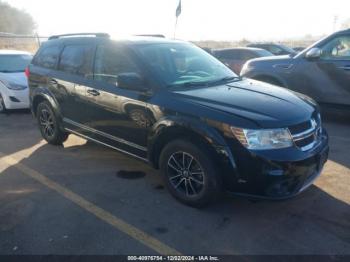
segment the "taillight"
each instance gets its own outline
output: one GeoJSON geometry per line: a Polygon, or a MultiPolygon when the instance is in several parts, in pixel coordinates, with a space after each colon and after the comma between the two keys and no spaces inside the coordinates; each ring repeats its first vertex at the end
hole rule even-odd
{"type": "Polygon", "coordinates": [[[25,69],[25,74],[28,79],[30,75],[29,67],[28,67],[26,68],[25,69]]]}

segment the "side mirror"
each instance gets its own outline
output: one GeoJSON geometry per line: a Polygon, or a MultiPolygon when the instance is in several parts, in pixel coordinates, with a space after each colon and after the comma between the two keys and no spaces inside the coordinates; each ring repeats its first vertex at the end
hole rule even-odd
{"type": "Polygon", "coordinates": [[[312,48],[306,53],[305,57],[308,59],[317,59],[321,57],[322,51],[320,48],[312,48]]]}
{"type": "Polygon", "coordinates": [[[143,79],[139,74],[131,72],[132,73],[122,73],[117,76],[117,80],[116,85],[117,86],[121,88],[126,89],[140,91],[145,91],[149,89],[147,88],[144,80],[143,79]]]}

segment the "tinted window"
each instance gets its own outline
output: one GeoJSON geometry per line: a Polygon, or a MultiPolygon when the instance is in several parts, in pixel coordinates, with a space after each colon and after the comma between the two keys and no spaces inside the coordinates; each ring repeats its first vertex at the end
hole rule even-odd
{"type": "Polygon", "coordinates": [[[45,48],[34,58],[33,63],[33,64],[47,68],[52,69],[54,69],[56,66],[60,51],[60,47],[58,46],[50,46],[45,48]]]}
{"type": "Polygon", "coordinates": [[[222,51],[217,51],[217,57],[221,59],[240,59],[239,50],[220,50],[222,51]]]}
{"type": "Polygon", "coordinates": [[[96,53],[96,56],[94,72],[94,79],[111,83],[116,85],[117,80],[117,76],[122,73],[136,73],[140,74],[140,71],[123,49],[117,46],[99,46],[96,53]]]}
{"type": "Polygon", "coordinates": [[[249,60],[254,58],[257,57],[255,53],[247,50],[241,50],[240,53],[240,60],[249,60]]]}
{"type": "Polygon", "coordinates": [[[332,40],[328,43],[322,48],[322,58],[325,59],[329,59],[350,60],[350,36],[342,36],[336,38],[332,40]]]}
{"type": "Polygon", "coordinates": [[[73,45],[69,46],[66,46],[63,51],[60,59],[59,70],[69,73],[89,77],[87,76],[91,76],[92,60],[93,59],[94,47],[89,45],[73,45]]]}
{"type": "Polygon", "coordinates": [[[272,45],[268,45],[270,46],[265,46],[261,47],[276,55],[280,55],[284,54],[284,52],[280,47],[272,45]]]}
{"type": "Polygon", "coordinates": [[[0,55],[0,72],[23,72],[30,62],[32,58],[32,56],[24,54],[22,55],[0,55]]]}

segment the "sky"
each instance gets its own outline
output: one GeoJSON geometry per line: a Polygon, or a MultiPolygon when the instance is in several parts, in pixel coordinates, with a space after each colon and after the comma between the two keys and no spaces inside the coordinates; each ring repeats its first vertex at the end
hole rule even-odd
{"type": "MultiPolygon", "coordinates": [[[[176,38],[188,40],[225,40],[229,41],[245,39],[253,41],[264,40],[291,39],[309,35],[318,36],[331,33],[334,28],[339,29],[342,22],[350,17],[350,0],[216,0],[182,0],[182,12],[178,20],[176,32],[176,38]],[[333,23],[336,15],[337,22],[333,23]]],[[[107,32],[116,38],[134,34],[163,34],[169,37],[173,37],[175,28],[175,11],[179,0],[8,0],[4,0],[11,5],[25,10],[32,15],[36,22],[39,35],[50,35],[63,33],[84,32],[107,32]]]]}

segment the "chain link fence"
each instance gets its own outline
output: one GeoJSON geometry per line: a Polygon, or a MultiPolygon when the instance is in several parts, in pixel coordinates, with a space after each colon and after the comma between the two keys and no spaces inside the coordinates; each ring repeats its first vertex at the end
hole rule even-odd
{"type": "Polygon", "coordinates": [[[47,40],[48,37],[44,36],[32,35],[21,35],[2,32],[0,32],[0,49],[10,49],[27,51],[33,53],[37,52],[36,51],[39,47],[42,42],[47,40]]]}
{"type": "MultiPolygon", "coordinates": [[[[0,32],[0,49],[12,49],[28,51],[32,53],[36,52],[42,42],[47,40],[48,38],[47,36],[29,35],[20,35],[8,33],[0,32]]],[[[225,48],[232,47],[245,46],[251,42],[244,39],[240,41],[209,41],[211,40],[203,41],[194,41],[192,42],[202,47],[215,48],[225,48]]],[[[321,37],[305,37],[304,39],[294,40],[274,41],[276,42],[285,44],[291,47],[306,47],[313,43],[321,37]]]]}

